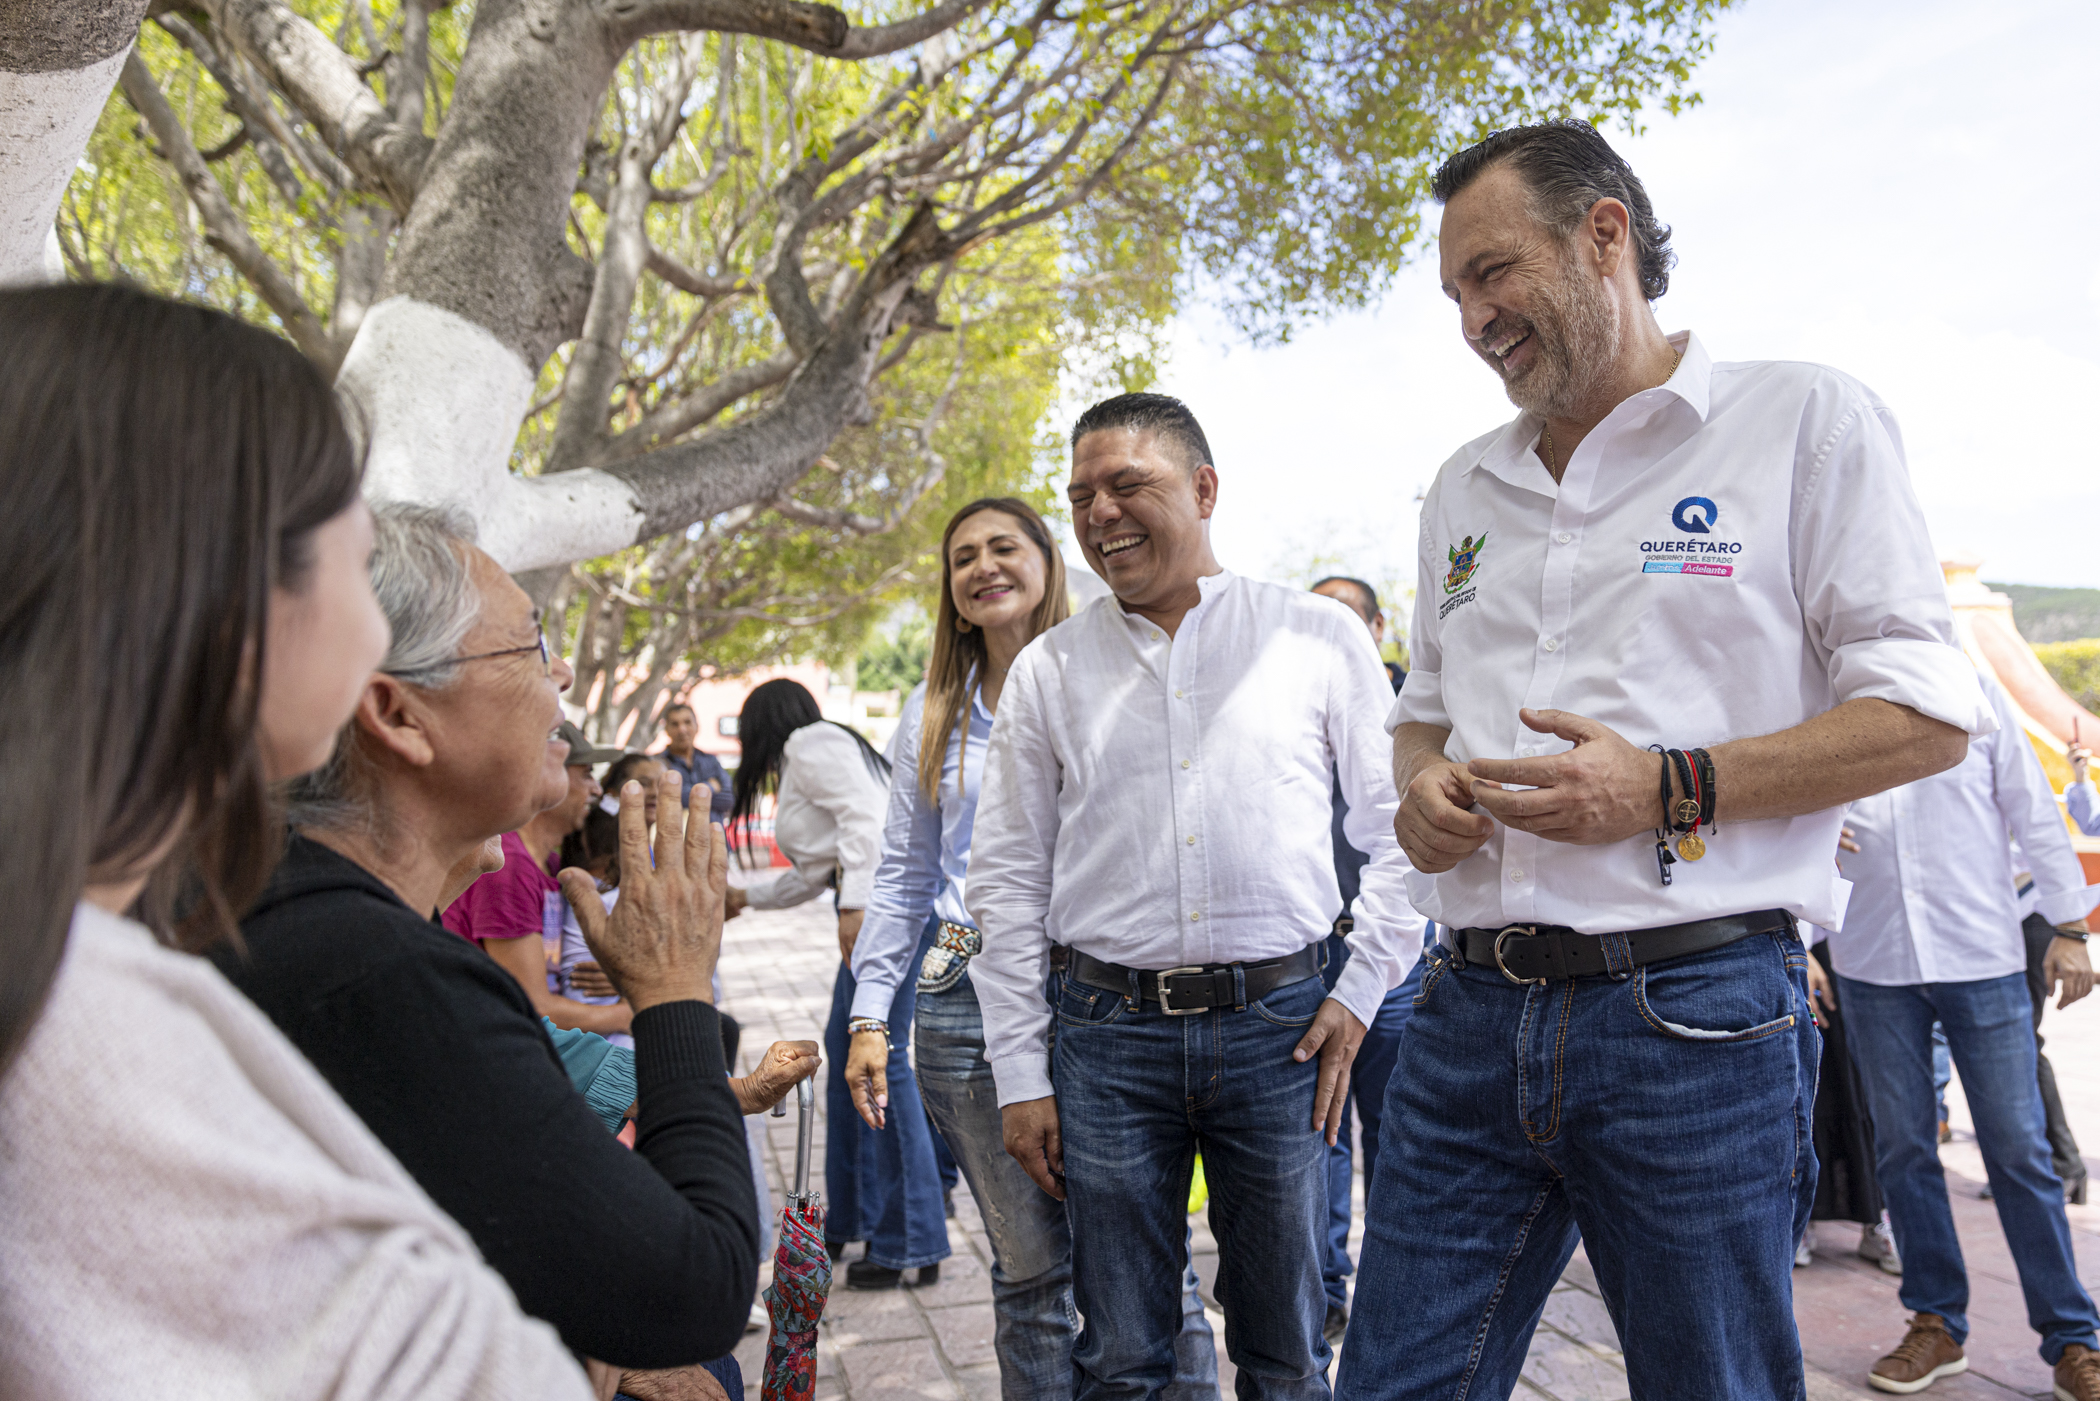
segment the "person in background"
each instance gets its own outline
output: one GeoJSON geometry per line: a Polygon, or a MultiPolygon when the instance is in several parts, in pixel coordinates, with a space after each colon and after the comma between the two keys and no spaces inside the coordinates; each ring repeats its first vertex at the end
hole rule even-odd
{"type": "Polygon", "coordinates": [[[1085,1321],[1073,1351],[1077,1398],[1159,1394],[1173,1381],[1184,1321],[1175,1290],[1186,1269],[1187,1196],[1200,1143],[1236,1385],[1242,1398],[1324,1398],[1331,1350],[1323,1335],[1327,1149],[1337,1138],[1359,1040],[1421,944],[1391,823],[1395,799],[1379,722],[1391,685],[1359,618],[1328,599],[1226,573],[1209,541],[1220,481],[1197,416],[1171,396],[1127,393],[1091,406],[1073,426],[1068,494],[1077,542],[1111,593],[1037,639],[1012,664],[989,741],[966,887],[984,946],[972,966],[1008,1151],[1047,1194],[1068,1201],[1076,1307],[1085,1321]],[[1320,976],[1322,945],[1340,902],[1328,832],[1336,772],[1349,805],[1348,840],[1370,854],[1356,904],[1355,952],[1331,997],[1320,976]],[[1055,945],[1067,949],[1055,1011],[1043,999],[1055,945]]]}
{"type": "MultiPolygon", "coordinates": [[[[760,1228],[742,1121],[754,1084],[729,1081],[711,985],[727,859],[714,828],[685,823],[675,776],[664,779],[670,801],[650,858],[637,788],[622,807],[623,900],[607,917],[582,872],[565,873],[589,940],[634,1007],[637,1148],[625,1150],[575,1087],[530,999],[509,972],[430,920],[451,875],[491,835],[523,828],[537,811],[571,800],[567,742],[554,733],[569,668],[541,648],[532,601],[471,538],[471,523],[440,509],[392,504],[378,511],[372,582],[394,638],[326,765],[291,791],[292,836],[277,874],[241,923],[242,943],[214,949],[214,962],[313,1062],[439,1205],[460,1221],[527,1311],[553,1324],[572,1351],[620,1367],[622,1387],[637,1397],[668,1390],[675,1380],[646,1374],[691,1368],[730,1353],[741,1336],[755,1288],[760,1228]]],[[[815,1068],[814,1047],[776,1046],[771,1073],[757,1083],[772,1098],[815,1068]]]]}
{"type": "MultiPolygon", "coordinates": [[[[601,804],[595,804],[587,811],[583,824],[563,841],[559,859],[561,868],[577,868],[591,878],[602,908],[609,913],[617,902],[619,875],[619,817],[601,804]]],[[[589,950],[579,913],[564,900],[560,952],[550,975],[555,993],[585,1004],[611,1005],[620,1001],[619,994],[589,950]]],[[[632,1038],[623,1032],[602,1033],[614,1045],[632,1048],[632,1038]]]]}
{"type": "Polygon", "coordinates": [[[39,795],[0,806],[0,863],[11,897],[0,940],[9,973],[0,993],[0,1384],[8,1396],[113,1401],[142,1394],[359,1401],[411,1394],[434,1401],[587,1401],[595,1390],[551,1328],[523,1314],[504,1281],[287,1039],[191,950],[221,939],[267,877],[279,844],[268,788],[321,764],[389,637],[365,570],[373,529],[359,495],[360,466],[327,381],[283,339],[219,313],[113,286],[74,286],[0,291],[0,475],[15,506],[0,522],[11,587],[0,613],[0,768],[10,793],[39,795]]]}
{"type": "Polygon", "coordinates": [[[598,804],[604,811],[616,815],[619,809],[618,795],[628,781],[639,783],[645,795],[645,820],[653,825],[656,815],[656,801],[654,795],[656,781],[667,769],[662,756],[628,752],[620,755],[607,770],[605,781],[606,795],[598,804]]]}
{"type": "Polygon", "coordinates": [[[852,1240],[867,1241],[865,1257],[848,1265],[845,1284],[856,1289],[895,1288],[912,1269],[920,1286],[937,1283],[940,1262],[950,1254],[940,1172],[933,1137],[906,1059],[914,1009],[914,985],[902,982],[884,1016],[856,1025],[852,960],[880,860],[890,766],[857,731],[824,719],[814,697],[799,683],[782,677],[752,690],[739,715],[741,755],[729,828],[747,853],[763,796],[773,794],[773,839],[790,868],[746,885],[745,900],[752,909],[794,907],[830,890],[838,916],[839,964],[823,1048],[829,1061],[825,1156],[828,1245],[835,1260],[852,1240]],[[896,1093],[887,1128],[866,1127],[855,1111],[844,1073],[850,1036],[857,1030],[880,1031],[890,1040],[889,1074],[896,1093]]]}
{"type": "Polygon", "coordinates": [[[725,823],[733,805],[734,795],[728,773],[715,755],[695,748],[700,726],[697,713],[689,703],[679,701],[666,708],[661,719],[666,746],[656,756],[683,775],[690,805],[706,792],[712,820],[725,823]]]}
{"type": "MultiPolygon", "coordinates": [[[[993,1251],[994,1343],[1005,1401],[1066,1401],[1072,1390],[1071,1238],[1064,1211],[1004,1150],[1002,1124],[969,962],[982,945],[964,901],[964,882],[987,742],[1009,669],[1024,647],[1068,616],[1064,562],[1037,510],[1016,498],[983,498],[960,508],[943,530],[941,579],[926,679],[906,698],[894,747],[883,855],[853,959],[855,1024],[845,1076],[855,1106],[871,1128],[882,1129],[904,1075],[913,1078],[940,1138],[952,1150],[977,1202],[993,1251]],[[897,992],[909,979],[917,989],[915,1071],[897,1068],[885,1027],[897,992]]],[[[1184,1279],[1184,1325],[1170,1397],[1192,1400],[1216,1394],[1216,1355],[1192,1271],[1184,1279]]]]}
{"type": "MultiPolygon", "coordinates": [[[[570,747],[565,767],[567,791],[563,799],[502,839],[505,861],[501,869],[481,877],[441,913],[444,927],[478,946],[516,980],[538,1012],[559,1027],[607,1034],[627,1032],[631,1011],[623,1004],[600,1005],[567,998],[557,990],[564,920],[569,910],[552,865],[565,839],[578,829],[603,792],[590,771],[596,765],[618,757],[621,751],[596,749],[576,726],[564,718],[556,728],[557,736],[570,747]]],[[[544,635],[536,648],[545,662],[544,635]]]]}
{"type": "Polygon", "coordinates": [[[1902,1343],[1874,1364],[1867,1380],[1879,1390],[1908,1393],[1966,1369],[1967,1281],[1937,1150],[1931,1069],[1931,1024],[1943,1026],[1964,1088],[1994,1200],[2044,1361],[2055,1368],[2055,1393],[2072,1401],[2100,1401],[2100,1316],[2079,1277],[2060,1179],[2052,1168],[2039,1085],[2026,944],[2017,910],[2008,832],[2017,838],[2033,876],[2039,913],[2056,927],[2042,965],[2046,991],[2061,987],[2061,1008],[2093,988],[2084,917],[2100,897],[2086,882],[2050,787],[2009,698],[1995,679],[1981,677],[1998,729],[1971,741],[1965,761],[1949,771],[1853,802],[1845,820],[1859,849],[1842,863],[1853,888],[1842,926],[1829,937],[1837,991],[1873,1118],[1877,1171],[1904,1265],[1899,1299],[1914,1314],[1902,1343]]]}
{"type": "MultiPolygon", "coordinates": [[[[1327,1305],[1323,1334],[1330,1344],[1339,1344],[1347,1328],[1347,1278],[1354,1270],[1347,1248],[1353,1217],[1353,1146],[1349,1115],[1352,1109],[1362,1129],[1365,1194],[1374,1179],[1384,1099],[1397,1053],[1398,1040],[1420,986],[1422,962],[1416,957],[1402,983],[1385,996],[1357,1051],[1340,1134],[1327,1155],[1329,1206],[1328,1246],[1322,1272],[1327,1305]]],[[[1330,991],[1336,986],[1351,952],[1346,938],[1353,928],[1352,910],[1368,855],[1349,844],[1345,829],[1349,809],[1336,775],[1331,829],[1337,882],[1343,902],[1326,945],[1326,961],[1322,975],[1330,991]]],[[[1387,624],[1375,590],[1365,580],[1331,575],[1314,583],[1310,590],[1348,606],[1368,627],[1375,647],[1383,648],[1387,624]]],[[[1406,672],[1389,660],[1383,664],[1396,694],[1404,683],[1406,672]]],[[[1424,930],[1425,940],[1433,937],[1433,925],[1424,930]]]]}
{"type": "Polygon", "coordinates": [[[2069,747],[2068,756],[2073,772],[2073,782],[2064,792],[2065,805],[2073,821],[2085,836],[2100,836],[2100,796],[2090,775],[2090,750],[2075,741],[2069,747]]]}

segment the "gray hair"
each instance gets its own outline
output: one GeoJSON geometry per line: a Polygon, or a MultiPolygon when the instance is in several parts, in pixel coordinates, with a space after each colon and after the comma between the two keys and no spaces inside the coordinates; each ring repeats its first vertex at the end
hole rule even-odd
{"type": "MultiPolygon", "coordinates": [[[[477,537],[473,520],[454,507],[390,503],[373,510],[375,543],[370,573],[374,595],[391,628],[392,640],[379,670],[424,690],[443,690],[457,679],[460,669],[455,660],[479,616],[481,598],[472,580],[466,548],[477,537]]],[[[371,824],[370,802],[357,777],[358,760],[354,719],[339,733],[331,757],[323,767],[293,783],[287,793],[288,816],[294,825],[338,829],[371,824]]]]}

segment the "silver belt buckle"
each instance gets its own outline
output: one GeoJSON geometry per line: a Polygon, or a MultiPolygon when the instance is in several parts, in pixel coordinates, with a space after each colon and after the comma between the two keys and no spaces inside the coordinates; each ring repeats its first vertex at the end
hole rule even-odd
{"type": "Polygon", "coordinates": [[[1544,977],[1526,979],[1517,977],[1507,967],[1503,960],[1504,942],[1512,936],[1535,937],[1536,926],[1513,925],[1504,928],[1497,934],[1493,946],[1495,965],[1505,978],[1517,985],[1542,985],[1549,980],[1544,977]]]}
{"type": "Polygon", "coordinates": [[[1154,974],[1159,1003],[1163,1014],[1171,1016],[1193,1015],[1212,1009],[1200,1007],[1176,1009],[1171,1006],[1167,980],[1174,976],[1192,973],[1202,973],[1205,969],[1200,965],[1191,965],[1161,971],[1154,974]]]}

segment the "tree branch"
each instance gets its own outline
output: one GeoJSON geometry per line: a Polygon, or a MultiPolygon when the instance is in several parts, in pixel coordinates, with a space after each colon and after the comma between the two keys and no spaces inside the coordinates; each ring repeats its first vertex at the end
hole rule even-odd
{"type": "Polygon", "coordinates": [[[827,57],[850,60],[878,57],[911,47],[945,31],[989,4],[991,0],[945,0],[912,19],[877,26],[855,27],[840,10],[828,5],[801,3],[797,0],[615,0],[610,28],[617,42],[627,45],[656,32],[700,30],[750,35],[784,43],[827,57]]]}
{"type": "Polygon", "coordinates": [[[433,143],[420,132],[397,122],[361,80],[356,63],[318,29],[279,0],[198,0],[215,24],[282,94],[298,107],[329,147],[364,181],[406,214],[433,143]]]}
{"type": "Polygon", "coordinates": [[[793,373],[800,362],[791,352],[781,351],[765,360],[730,371],[690,395],[658,407],[633,427],[606,444],[591,464],[599,466],[640,456],[665,444],[722,413],[742,398],[781,383],[793,373]]]}
{"type": "Polygon", "coordinates": [[[288,277],[253,240],[136,49],[127,58],[119,81],[128,99],[147,124],[184,185],[204,225],[207,242],[227,256],[282,321],[295,343],[332,378],[340,363],[338,349],[288,277]]]}
{"type": "Polygon", "coordinates": [[[683,291],[702,298],[718,298],[752,291],[750,284],[742,276],[711,277],[692,269],[653,244],[649,247],[645,266],[648,271],[683,291]]]}

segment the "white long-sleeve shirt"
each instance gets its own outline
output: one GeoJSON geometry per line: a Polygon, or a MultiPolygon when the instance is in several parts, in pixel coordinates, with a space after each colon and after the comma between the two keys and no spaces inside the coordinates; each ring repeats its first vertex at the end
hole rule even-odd
{"type": "Polygon", "coordinates": [[[2004,691],[1996,682],[1980,678],[2001,728],[1972,742],[1965,762],[1947,771],[1853,803],[1845,819],[1862,851],[1840,857],[1853,890],[1842,928],[1831,934],[1830,947],[1836,971],[1855,981],[1885,986],[1976,981],[2024,972],[2027,964],[2010,838],[2017,839],[2034,882],[2035,908],[2053,924],[2081,918],[2100,903],[2100,887],[2089,887],[2047,779],[2004,691]]]}
{"type": "Polygon", "coordinates": [[[1200,599],[1173,636],[1106,597],[1040,637],[1017,658],[999,701],[976,819],[965,894],[985,945],[971,966],[1001,1105],[1050,1095],[1047,1042],[1051,1013],[1042,994],[1052,942],[1116,964],[1148,970],[1285,957],[1325,938],[1340,907],[1331,836],[1333,775],[1348,801],[1347,840],[1369,856],[1355,910],[1354,953],[1333,994],[1366,1026],[1420,949],[1423,921],[1406,902],[1406,864],[1391,829],[1397,803],[1381,719],[1392,687],[1361,620],[1344,605],[1311,593],[1220,574],[1200,580],[1200,599]]]}
{"type": "Polygon", "coordinates": [[[925,688],[923,681],[907,698],[889,756],[892,766],[880,865],[851,962],[856,984],[852,1015],[887,1020],[891,1003],[909,967],[922,929],[929,916],[967,926],[972,921],[965,901],[965,881],[985,757],[994,718],[972,684],[970,701],[952,729],[943,759],[937,799],[928,799],[919,784],[921,730],[925,688]]]}
{"type": "MultiPolygon", "coordinates": [[[[1542,421],[1530,413],[1467,445],[1444,464],[1424,503],[1410,672],[1391,719],[1447,728],[1451,760],[1558,755],[1573,745],[1522,726],[1519,708],[1568,710],[1604,724],[1636,746],[1702,747],[1786,730],[1853,698],[1885,698],[1980,737],[1995,727],[1972,666],[1955,644],[1942,577],[1909,481],[1895,422],[1871,391],[1827,367],[1779,362],[1716,364],[1689,332],[1674,335],[1683,358],[1669,382],[1623,401],[1569,454],[1557,485],[1535,453],[1542,421]]],[[[1792,818],[1720,823],[1699,863],[1680,861],[1663,887],[1650,832],[1609,845],[1570,845],[1497,825],[1485,845],[1445,873],[1411,878],[1416,906],[1437,922],[1458,927],[1542,923],[1599,934],[1779,907],[1827,928],[1838,925],[1844,888],[1831,863],[1842,813],[1836,808],[1792,818]]]]}
{"type": "Polygon", "coordinates": [[[752,908],[777,909],[804,903],[829,888],[835,873],[841,908],[864,908],[868,902],[880,856],[881,826],[886,797],[886,780],[871,770],[855,736],[833,723],[819,722],[794,731],[786,741],[775,799],[774,841],[792,866],[745,889],[752,908]]]}
{"type": "Polygon", "coordinates": [[[2100,835],[2100,795],[2091,779],[2068,785],[2064,794],[2066,807],[2072,819],[2086,836],[2100,835]]]}

